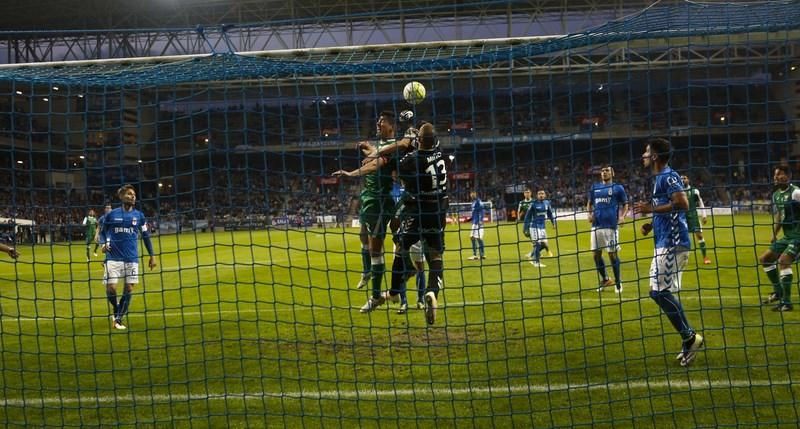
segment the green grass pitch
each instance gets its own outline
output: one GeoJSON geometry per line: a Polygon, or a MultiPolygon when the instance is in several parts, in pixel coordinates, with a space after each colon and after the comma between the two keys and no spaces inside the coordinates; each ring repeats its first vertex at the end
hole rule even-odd
{"type": "Polygon", "coordinates": [[[688,369],[674,361],[681,340],[648,296],[647,274],[653,250],[652,238],[640,236],[632,222],[621,227],[624,294],[595,291],[598,280],[589,251],[588,222],[560,220],[557,231],[547,227],[557,257],[544,259],[547,268],[535,268],[521,258],[531,247],[516,224],[489,225],[486,230],[487,258],[482,263],[466,260],[471,255],[468,225],[448,227],[444,290],[436,325],[428,327],[420,310],[398,315],[394,306],[384,306],[368,316],[358,312],[368,293],[354,288],[361,268],[356,229],[281,230],[172,235],[155,237],[159,268],[143,275],[132,302],[127,332],[111,332],[99,258],[87,263],[82,243],[22,246],[20,262],[0,261],[0,425],[11,427],[67,426],[260,427],[576,427],[666,427],[792,425],[798,420],[797,382],[800,366],[799,312],[773,313],[759,301],[771,289],[755,260],[769,242],[770,219],[765,215],[716,216],[705,232],[713,265],[702,265],[698,251],[693,254],[683,276],[682,300],[690,322],[706,336],[708,347],[688,369]]]}

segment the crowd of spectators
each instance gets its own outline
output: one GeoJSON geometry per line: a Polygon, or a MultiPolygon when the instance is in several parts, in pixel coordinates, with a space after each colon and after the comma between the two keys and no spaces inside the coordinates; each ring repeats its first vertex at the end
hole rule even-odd
{"type": "Polygon", "coordinates": [[[16,103],[12,106],[8,98],[4,98],[0,103],[0,136],[12,137],[18,139],[36,141],[45,141],[47,137],[46,117],[42,115],[33,115],[24,109],[22,103],[16,103]]]}
{"type": "MultiPolygon", "coordinates": [[[[34,220],[51,240],[69,239],[89,208],[99,211],[106,202],[117,204],[112,192],[122,183],[133,181],[139,186],[140,205],[146,215],[161,224],[187,225],[198,218],[217,225],[248,219],[268,224],[312,224],[333,219],[339,224],[357,215],[360,180],[330,179],[329,173],[341,168],[353,168],[359,161],[350,143],[374,135],[376,106],[394,103],[393,99],[340,101],[319,97],[289,104],[255,102],[175,105],[154,115],[154,141],[145,145],[156,148],[142,164],[132,166],[136,180],[105,175],[104,168],[124,150],[115,145],[101,158],[88,153],[83,163],[86,190],[59,185],[48,173],[66,163],[49,154],[37,152],[39,166],[9,165],[13,175],[0,175],[0,209],[0,217],[34,220]],[[192,163],[172,162],[197,153],[192,163]],[[280,150],[264,148],[281,144],[280,150]]],[[[500,209],[516,206],[524,187],[546,190],[555,207],[566,210],[579,210],[586,205],[586,191],[597,178],[596,167],[610,160],[616,171],[616,181],[624,184],[633,199],[647,196],[648,179],[641,169],[639,142],[614,143],[614,136],[630,135],[637,130],[656,132],[688,126],[705,129],[732,124],[768,125],[786,120],[780,106],[770,100],[769,92],[746,84],[724,88],[663,88],[663,96],[601,86],[582,91],[554,88],[547,94],[534,89],[435,95],[417,112],[422,119],[436,111],[433,120],[442,139],[451,138],[444,147],[456,158],[450,170],[452,202],[468,202],[472,189],[500,209]],[[539,135],[543,139],[523,144],[508,139],[495,145],[493,138],[539,135]],[[606,132],[595,144],[586,132],[606,132]],[[562,138],[583,132],[582,143],[562,138]]],[[[723,134],[717,142],[695,143],[685,139],[672,164],[683,173],[689,174],[709,205],[743,206],[769,198],[770,165],[788,153],[774,150],[768,143],[737,142],[723,134]]],[[[7,103],[0,106],[0,138],[38,139],[46,113],[34,114],[7,103]]],[[[92,130],[105,124],[101,118],[85,126],[92,130]]],[[[50,146],[60,133],[50,133],[50,146]]],[[[139,150],[146,159],[148,147],[139,150]]]]}
{"type": "MultiPolygon", "coordinates": [[[[599,85],[583,88],[556,85],[524,88],[500,88],[490,91],[475,88],[474,92],[438,90],[415,109],[418,117],[433,122],[441,137],[466,138],[492,138],[536,135],[543,136],[561,136],[579,134],[606,133],[604,138],[639,133],[661,134],[688,129],[712,130],[746,125],[763,127],[785,124],[787,115],[782,95],[757,83],[742,83],[726,86],[704,86],[675,82],[671,85],[639,87],[634,80],[628,85],[599,85]]],[[[282,147],[327,148],[374,136],[374,119],[380,109],[393,109],[399,111],[409,107],[390,93],[376,93],[374,99],[327,96],[301,96],[293,98],[265,100],[244,98],[230,102],[201,100],[171,104],[169,110],[159,111],[153,123],[144,126],[154,126],[157,143],[162,141],[175,148],[176,156],[189,150],[282,147]]]]}
{"type": "MultiPolygon", "coordinates": [[[[331,180],[329,173],[339,168],[343,162],[356,165],[357,158],[341,160],[334,156],[313,159],[312,166],[296,166],[291,170],[237,167],[197,171],[186,179],[171,182],[163,189],[144,189],[140,191],[139,205],[155,225],[174,224],[192,227],[194,221],[201,220],[213,226],[223,227],[226,223],[257,220],[264,225],[308,226],[324,222],[341,226],[357,216],[361,181],[352,179],[331,180]]],[[[598,179],[597,171],[601,163],[586,156],[572,157],[562,154],[526,162],[511,150],[486,145],[492,156],[476,156],[467,149],[461,148],[451,153],[454,157],[449,183],[453,202],[470,202],[469,192],[476,189],[484,200],[491,201],[505,219],[510,219],[525,186],[535,190],[544,189],[557,209],[581,211],[586,204],[587,192],[592,182],[598,179]]],[[[54,189],[35,181],[36,176],[18,171],[14,176],[0,175],[0,210],[0,217],[34,220],[31,241],[59,241],[79,238],[83,230],[79,225],[90,207],[99,213],[106,202],[116,204],[113,187],[105,192],[82,193],[76,190],[54,189]]],[[[767,202],[771,193],[769,165],[748,166],[723,160],[705,160],[678,150],[672,164],[676,169],[693,177],[693,182],[701,191],[707,206],[745,206],[767,202]]],[[[644,199],[649,195],[649,174],[643,171],[637,153],[612,164],[615,170],[615,181],[624,184],[631,199],[644,199]]]]}

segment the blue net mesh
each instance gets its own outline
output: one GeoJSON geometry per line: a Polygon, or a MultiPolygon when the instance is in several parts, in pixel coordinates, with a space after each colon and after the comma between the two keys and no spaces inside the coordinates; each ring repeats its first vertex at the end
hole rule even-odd
{"type": "Polygon", "coordinates": [[[306,59],[287,60],[226,54],[217,54],[195,58],[164,61],[91,63],[86,65],[33,66],[0,70],[0,80],[16,80],[34,83],[55,83],[98,86],[150,85],[155,86],[197,82],[287,78],[309,76],[331,76],[368,75],[378,73],[408,74],[476,67],[483,64],[496,64],[523,58],[550,54],[612,43],[668,37],[686,37],[753,32],[760,33],[797,29],[800,21],[800,9],[795,1],[747,3],[687,3],[670,6],[654,6],[625,18],[576,34],[540,41],[524,42],[510,46],[496,46],[468,49],[464,52],[453,52],[449,49],[387,49],[377,56],[348,52],[337,54],[326,54],[325,59],[303,54],[306,59]]]}
{"type": "Polygon", "coordinates": [[[791,306],[795,283],[786,268],[774,269],[770,261],[775,167],[786,163],[797,178],[800,2],[661,4],[579,34],[548,38],[318,50],[0,67],[0,240],[21,252],[18,260],[0,257],[0,426],[418,427],[796,426],[798,411],[793,375],[800,353],[791,306]],[[407,309],[391,301],[365,312],[373,280],[359,288],[364,272],[386,273],[377,286],[388,290],[394,257],[391,238],[385,239],[383,261],[362,251],[359,214],[363,181],[333,176],[335,170],[355,171],[364,159],[355,142],[375,139],[378,114],[408,110],[434,125],[447,163],[451,206],[445,231],[444,284],[434,325],[420,308],[416,275],[407,284],[407,309]],[[654,136],[671,140],[671,165],[697,188],[687,194],[698,207],[679,296],[688,322],[707,342],[687,366],[681,334],[650,293],[653,240],[641,232],[646,219],[628,214],[618,228],[619,264],[592,251],[586,202],[604,166],[611,165],[631,204],[652,198],[651,172],[641,166],[645,143],[654,136]],[[139,273],[122,331],[113,322],[109,295],[104,258],[85,219],[122,204],[115,192],[126,183],[132,184],[152,235],[158,267],[150,271],[144,246],[139,246],[139,273]],[[523,232],[525,190],[546,192],[555,220],[523,232]],[[402,89],[412,79],[425,84],[427,98],[413,107],[403,99],[402,89]],[[486,207],[482,244],[472,226],[474,192],[486,207]],[[547,234],[547,249],[527,236],[547,234]]]}

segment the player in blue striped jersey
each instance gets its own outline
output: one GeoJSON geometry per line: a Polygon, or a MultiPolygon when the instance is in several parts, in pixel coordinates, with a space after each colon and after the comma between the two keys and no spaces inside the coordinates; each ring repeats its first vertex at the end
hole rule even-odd
{"type": "Polygon", "coordinates": [[[628,200],[626,192],[622,185],[613,182],[613,168],[606,163],[600,170],[601,182],[593,184],[588,196],[587,210],[588,218],[592,225],[590,243],[597,271],[602,279],[598,291],[602,291],[606,287],[614,285],[617,293],[621,293],[622,289],[620,273],[620,260],[617,254],[620,250],[618,224],[623,222],[628,210],[628,200]],[[607,250],[615,279],[613,282],[608,276],[602,254],[603,250],[607,250]]]}
{"type": "Polygon", "coordinates": [[[130,303],[132,290],[139,281],[138,276],[139,266],[138,241],[140,234],[150,257],[148,265],[151,270],[157,267],[152,244],[144,215],[141,211],[135,209],[136,195],[135,189],[130,185],[125,185],[116,192],[122,202],[122,206],[112,210],[104,215],[99,239],[102,244],[102,252],[106,254],[105,277],[107,297],[113,309],[112,319],[113,327],[118,330],[124,330],[128,328],[122,323],[122,318],[127,314],[130,303]],[[120,279],[124,282],[124,289],[122,298],[117,303],[116,285],[120,279]]]}
{"type": "Polygon", "coordinates": [[[650,269],[650,297],[658,304],[682,338],[682,350],[676,357],[682,366],[687,366],[695,359],[697,352],[704,344],[704,338],[692,328],[687,319],[683,308],[676,294],[681,290],[681,273],[687,262],[690,248],[688,227],[685,214],[690,206],[679,174],[668,165],[671,150],[669,141],[659,138],[648,140],[645,152],[642,156],[644,167],[650,169],[655,176],[652,200],[648,202],[637,202],[634,206],[634,214],[653,214],[652,223],[643,224],[641,232],[646,235],[652,230],[654,232],[655,250],[650,269]]]}
{"type": "Polygon", "coordinates": [[[531,264],[538,267],[546,267],[540,261],[540,256],[543,249],[547,252],[549,256],[553,256],[549,249],[545,226],[548,219],[554,227],[555,225],[555,219],[550,201],[546,199],[547,193],[543,190],[537,190],[537,198],[525,214],[523,230],[528,231],[528,235],[534,243],[534,249],[531,264]]]}

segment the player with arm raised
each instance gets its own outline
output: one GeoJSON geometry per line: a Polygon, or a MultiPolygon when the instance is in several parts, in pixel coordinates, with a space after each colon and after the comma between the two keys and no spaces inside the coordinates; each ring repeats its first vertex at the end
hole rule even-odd
{"type": "MultiPolygon", "coordinates": [[[[415,145],[418,131],[413,125],[414,117],[413,111],[405,110],[400,113],[399,118],[401,124],[405,124],[409,126],[401,139],[396,139],[391,143],[382,145],[379,149],[366,142],[359,143],[359,148],[365,156],[361,166],[366,166],[377,158],[397,155],[399,159],[404,154],[416,149],[415,145]]],[[[417,304],[418,309],[424,309],[425,274],[424,269],[425,259],[422,248],[422,242],[413,244],[409,253],[412,262],[416,268],[417,304]]],[[[397,312],[402,315],[408,311],[408,302],[405,286],[400,293],[400,307],[397,312]]],[[[393,219],[390,223],[390,227],[394,232],[399,224],[399,219],[393,219]]],[[[394,198],[396,204],[400,203],[401,197],[406,193],[400,184],[402,192],[394,198]]],[[[392,300],[396,299],[395,294],[386,296],[392,300]]]]}
{"type": "MultiPolygon", "coordinates": [[[[376,158],[383,156],[389,156],[397,154],[401,157],[405,154],[416,149],[414,146],[417,138],[418,130],[413,126],[414,116],[413,112],[409,110],[405,110],[400,113],[400,122],[409,126],[405,132],[403,138],[397,139],[393,139],[389,142],[375,146],[368,142],[358,142],[358,148],[365,156],[362,162],[362,167],[368,164],[376,158]]],[[[387,112],[393,116],[393,113],[387,112]]]]}
{"type": "Polygon", "coordinates": [[[773,291],[762,303],[767,304],[778,302],[772,311],[791,311],[793,307],[791,301],[791,289],[793,282],[792,265],[800,253],[800,189],[795,185],[791,184],[791,171],[788,166],[780,165],[774,168],[773,176],[775,190],[772,196],[773,216],[773,232],[769,249],[760,256],[759,260],[773,287],[773,291]],[[777,238],[782,229],[783,237],[777,238]]]}
{"type": "MultiPolygon", "coordinates": [[[[382,170],[389,162],[397,152],[404,153],[411,149],[412,140],[409,135],[399,140],[394,138],[395,127],[394,113],[390,111],[383,111],[379,116],[377,128],[378,139],[377,146],[367,141],[357,142],[357,148],[364,157],[360,168],[349,172],[342,170],[333,173],[334,176],[340,176],[355,177],[375,175],[377,171],[382,170]],[[391,131],[387,129],[382,130],[382,126],[387,126],[391,124],[391,131]],[[386,117],[385,121],[381,123],[381,117],[386,117]]],[[[370,233],[366,224],[361,222],[360,238],[362,246],[362,276],[357,285],[358,290],[369,284],[373,276],[370,237],[370,233]]],[[[362,191],[359,218],[366,214],[364,208],[365,198],[371,198],[374,202],[374,197],[367,196],[364,192],[375,193],[366,187],[362,191]]],[[[413,113],[409,111],[402,111],[400,120],[409,121],[413,118],[413,113]]],[[[368,179],[366,184],[371,186],[371,181],[368,179]]],[[[411,133],[416,132],[414,128],[410,128],[411,133]]]]}
{"type": "Polygon", "coordinates": [[[394,179],[392,174],[397,164],[396,154],[384,155],[379,152],[384,146],[391,145],[397,148],[395,136],[395,117],[392,111],[382,111],[377,120],[376,125],[378,136],[377,147],[365,141],[359,143],[357,148],[370,158],[356,170],[349,171],[341,170],[334,172],[333,176],[359,177],[364,176],[365,182],[360,196],[361,204],[359,216],[361,226],[362,256],[364,246],[369,250],[370,276],[372,287],[371,296],[359,310],[363,313],[368,313],[384,303],[386,298],[381,292],[382,279],[385,270],[384,249],[384,242],[388,226],[395,213],[395,203],[391,195],[394,179]]]}
{"type": "Polygon", "coordinates": [[[698,189],[690,185],[690,180],[687,175],[682,175],[681,177],[689,204],[689,208],[686,214],[689,232],[694,234],[697,244],[701,251],[703,259],[703,263],[707,265],[712,262],[707,256],[706,243],[704,239],[701,223],[698,219],[701,219],[704,226],[707,222],[707,217],[704,212],[698,217],[698,208],[703,209],[705,206],[698,189]]]}
{"type": "Polygon", "coordinates": [[[655,248],[650,268],[650,296],[662,310],[682,339],[682,350],[676,357],[682,366],[687,366],[693,362],[699,349],[704,346],[704,338],[691,327],[677,294],[680,292],[682,271],[687,262],[690,248],[689,236],[685,213],[689,206],[680,177],[668,164],[671,152],[670,142],[659,137],[648,141],[642,158],[644,167],[654,173],[654,183],[652,201],[638,202],[634,205],[634,214],[653,214],[652,222],[642,226],[642,233],[646,235],[652,230],[654,234],[655,248]]]}
{"type": "Polygon", "coordinates": [[[531,206],[527,212],[524,219],[524,228],[529,230],[530,237],[534,242],[534,250],[533,258],[530,263],[537,267],[547,267],[540,262],[541,251],[546,250],[550,256],[552,254],[549,249],[545,225],[549,218],[551,225],[555,226],[555,219],[550,201],[546,199],[546,192],[540,189],[537,193],[537,199],[531,206]]]}
{"type": "Polygon", "coordinates": [[[422,242],[429,270],[427,285],[424,297],[426,321],[430,324],[435,323],[438,304],[438,295],[443,286],[443,273],[444,229],[446,225],[446,216],[449,205],[449,198],[447,194],[447,161],[439,149],[433,125],[425,122],[419,129],[419,148],[403,157],[400,162],[398,176],[405,186],[405,195],[401,202],[400,217],[401,223],[397,235],[398,243],[392,269],[392,285],[390,296],[405,288],[405,283],[408,273],[414,272],[407,254],[415,243],[422,242]]]}
{"type": "Polygon", "coordinates": [[[149,255],[148,265],[151,270],[157,267],[153,248],[145,218],[142,212],[135,208],[136,194],[134,187],[130,185],[125,185],[117,191],[117,195],[122,202],[122,206],[105,214],[99,236],[102,246],[102,252],[106,254],[105,277],[107,297],[112,307],[113,313],[111,317],[114,329],[121,330],[127,329],[122,320],[128,311],[134,286],[139,283],[139,265],[138,240],[140,235],[149,255]],[[117,302],[116,285],[120,279],[124,282],[124,289],[122,298],[117,302]]]}
{"type": "Polygon", "coordinates": [[[620,249],[618,225],[623,222],[628,210],[628,201],[626,192],[622,185],[613,182],[614,170],[609,164],[601,166],[600,174],[601,182],[593,184],[588,196],[587,209],[589,222],[592,224],[590,244],[596,267],[601,279],[598,291],[603,291],[607,286],[615,285],[615,291],[620,294],[622,290],[620,271],[620,261],[618,254],[620,249]],[[608,276],[602,254],[603,250],[607,250],[615,279],[613,282],[608,276]]]}

